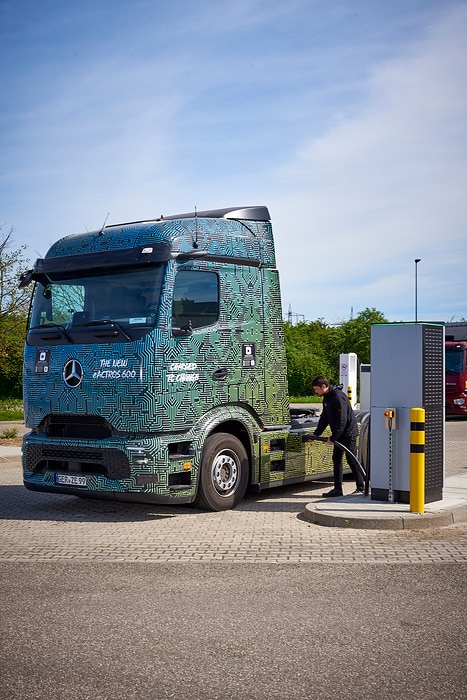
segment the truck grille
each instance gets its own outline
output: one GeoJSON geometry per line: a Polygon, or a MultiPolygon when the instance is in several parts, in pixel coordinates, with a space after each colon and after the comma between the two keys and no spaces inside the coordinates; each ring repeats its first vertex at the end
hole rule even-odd
{"type": "Polygon", "coordinates": [[[47,471],[56,472],[68,472],[87,474],[99,474],[113,480],[130,477],[130,467],[128,459],[124,453],[117,449],[98,450],[86,448],[68,448],[61,446],[28,445],[25,452],[25,467],[27,471],[43,473],[47,471]]]}
{"type": "Polygon", "coordinates": [[[49,414],[42,422],[39,428],[40,433],[45,433],[48,437],[71,438],[104,439],[111,437],[112,431],[111,425],[102,417],[90,415],[68,414],[49,414]]]}

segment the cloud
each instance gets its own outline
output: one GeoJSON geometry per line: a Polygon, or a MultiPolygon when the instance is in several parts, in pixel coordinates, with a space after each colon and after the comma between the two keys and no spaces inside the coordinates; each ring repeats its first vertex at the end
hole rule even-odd
{"type": "Polygon", "coordinates": [[[400,56],[373,67],[357,113],[343,120],[323,136],[303,143],[295,158],[283,171],[287,182],[302,183],[292,197],[284,196],[277,207],[278,231],[293,230],[295,245],[292,249],[285,240],[278,239],[279,259],[285,272],[282,276],[285,295],[291,294],[294,307],[304,306],[299,295],[310,279],[322,289],[327,314],[332,300],[338,313],[348,312],[349,304],[338,300],[341,294],[390,313],[392,299],[405,289],[409,303],[397,302],[400,313],[407,317],[412,313],[412,261],[414,257],[424,257],[423,265],[434,281],[431,297],[434,309],[441,307],[435,298],[459,263],[459,259],[449,254],[451,248],[467,253],[465,225],[467,218],[467,94],[465,38],[467,34],[467,7],[460,6],[427,31],[425,38],[406,46],[400,56]],[[325,265],[313,265],[310,276],[310,262],[317,254],[339,269],[338,284],[325,265]],[[399,274],[403,265],[407,275],[399,274]]]}
{"type": "Polygon", "coordinates": [[[411,315],[413,288],[413,257],[423,258],[420,272],[421,304],[440,305],[462,297],[466,177],[465,2],[427,0],[421,3],[358,0],[354,3],[299,0],[284,3],[248,0],[227,4],[209,0],[177,0],[167,5],[141,0],[132,3],[85,0],[65,10],[57,0],[40,5],[19,0],[2,15],[0,50],[7,68],[2,77],[0,194],[4,203],[3,218],[43,253],[50,242],[63,234],[101,226],[108,210],[113,223],[187,210],[249,204],[268,204],[273,217],[284,304],[311,318],[348,317],[350,307],[374,306],[398,318],[411,315]],[[337,274],[329,281],[328,261],[337,274]],[[325,263],[315,264],[317,254],[325,263]]]}

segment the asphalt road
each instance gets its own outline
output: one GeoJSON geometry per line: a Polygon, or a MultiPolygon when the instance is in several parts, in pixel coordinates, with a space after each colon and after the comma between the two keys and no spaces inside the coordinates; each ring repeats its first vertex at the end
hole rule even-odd
{"type": "Polygon", "coordinates": [[[3,620],[1,662],[4,700],[163,700],[171,698],[226,700],[382,698],[464,699],[465,695],[466,623],[465,612],[465,583],[467,564],[398,565],[208,564],[62,563],[2,565],[3,620]]]}
{"type": "MultiPolygon", "coordinates": [[[[238,509],[224,513],[203,513],[192,508],[158,507],[97,501],[28,492],[22,487],[19,460],[13,457],[0,460],[0,698],[6,700],[207,700],[332,699],[462,699],[466,696],[466,633],[467,523],[421,531],[362,531],[323,527],[303,521],[299,513],[318,487],[317,483],[248,497],[238,509]]],[[[467,468],[467,426],[466,422],[447,425],[449,474],[467,468]]]]}

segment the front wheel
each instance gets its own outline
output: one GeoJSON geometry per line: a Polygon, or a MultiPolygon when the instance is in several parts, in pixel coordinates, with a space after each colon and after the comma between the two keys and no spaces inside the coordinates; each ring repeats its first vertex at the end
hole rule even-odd
{"type": "Polygon", "coordinates": [[[203,450],[198,485],[198,490],[195,503],[198,507],[213,511],[219,511],[231,509],[239,503],[244,497],[248,483],[249,465],[246,451],[240,440],[230,434],[222,433],[215,433],[207,438],[203,450]]]}

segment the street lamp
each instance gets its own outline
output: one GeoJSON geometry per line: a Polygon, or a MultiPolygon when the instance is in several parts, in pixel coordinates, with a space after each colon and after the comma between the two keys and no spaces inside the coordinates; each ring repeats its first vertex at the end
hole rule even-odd
{"type": "Polygon", "coordinates": [[[417,269],[418,263],[422,260],[420,259],[416,259],[414,260],[415,264],[415,322],[419,321],[418,320],[418,315],[417,296],[418,287],[417,280],[417,269]]]}

